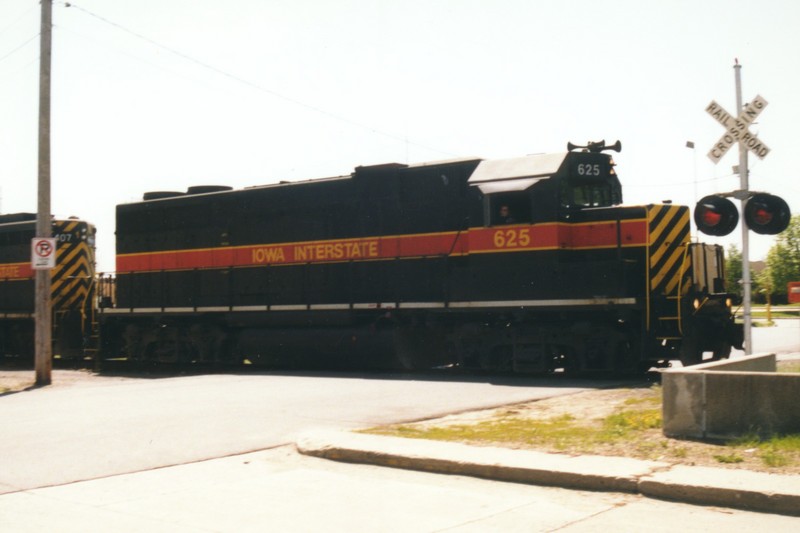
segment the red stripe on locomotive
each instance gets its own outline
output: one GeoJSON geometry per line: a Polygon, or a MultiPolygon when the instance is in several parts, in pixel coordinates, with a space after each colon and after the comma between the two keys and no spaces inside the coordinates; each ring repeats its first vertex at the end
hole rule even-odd
{"type": "Polygon", "coordinates": [[[619,229],[616,222],[606,222],[576,225],[562,224],[518,225],[488,228],[475,228],[462,232],[450,232],[434,234],[376,237],[371,238],[306,242],[174,251],[121,255],[117,256],[117,272],[201,269],[301,263],[313,263],[386,259],[515,251],[602,248],[621,246],[644,246],[647,241],[647,225],[645,220],[620,221],[619,229]]]}
{"type": "Polygon", "coordinates": [[[33,271],[30,263],[13,263],[9,264],[0,264],[0,280],[7,280],[28,279],[33,277],[33,271]]]}

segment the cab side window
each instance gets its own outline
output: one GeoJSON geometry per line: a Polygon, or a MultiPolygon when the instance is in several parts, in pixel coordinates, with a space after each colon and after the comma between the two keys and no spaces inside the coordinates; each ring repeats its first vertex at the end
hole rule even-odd
{"type": "Polygon", "coordinates": [[[529,195],[525,193],[518,193],[516,194],[506,194],[496,195],[490,198],[489,205],[489,225],[499,225],[531,223],[531,208],[529,195]]]}

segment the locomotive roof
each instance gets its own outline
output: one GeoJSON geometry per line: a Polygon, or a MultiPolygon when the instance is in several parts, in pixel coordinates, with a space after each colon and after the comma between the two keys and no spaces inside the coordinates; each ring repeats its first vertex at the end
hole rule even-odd
{"type": "MultiPolygon", "coordinates": [[[[35,213],[22,212],[20,213],[0,214],[0,225],[7,226],[5,225],[20,224],[35,224],[37,219],[37,214],[35,213]]],[[[70,217],[62,217],[51,215],[51,223],[70,221],[87,222],[80,218],[72,216],[70,217]]]]}
{"type": "Polygon", "coordinates": [[[483,193],[503,192],[526,189],[540,180],[547,178],[557,173],[568,156],[569,152],[539,154],[509,159],[491,160],[484,160],[480,162],[468,181],[471,185],[477,185],[483,193]]]}
{"type": "Polygon", "coordinates": [[[468,181],[473,184],[491,181],[538,177],[548,177],[556,173],[561,167],[569,152],[540,154],[509,159],[491,160],[482,160],[468,181]]]}
{"type": "Polygon", "coordinates": [[[292,187],[331,181],[348,180],[355,178],[357,174],[365,171],[387,169],[407,169],[453,165],[481,161],[478,157],[469,157],[410,164],[395,163],[359,166],[352,173],[343,175],[320,178],[304,179],[293,181],[282,181],[274,183],[247,186],[241,189],[234,189],[222,186],[201,186],[191,187],[187,192],[167,191],[160,191],[145,193],[145,197],[141,200],[129,203],[135,203],[182,199],[209,194],[220,194],[235,193],[239,191],[246,190],[292,187]]]}
{"type": "MultiPolygon", "coordinates": [[[[493,193],[526,189],[538,181],[553,176],[561,169],[571,152],[530,155],[511,159],[487,160],[473,157],[418,163],[409,165],[396,163],[377,165],[358,166],[352,174],[329,177],[259,185],[245,187],[246,190],[292,186],[330,181],[352,179],[361,173],[373,170],[431,167],[474,162],[479,162],[467,183],[478,186],[485,193],[493,193]]],[[[198,196],[199,194],[190,190],[185,193],[180,192],[158,193],[148,193],[155,195],[164,195],[144,199],[144,201],[158,201],[164,199],[184,198],[188,196],[198,196]]],[[[223,190],[209,190],[206,194],[225,194],[236,190],[223,190]]]]}
{"type": "Polygon", "coordinates": [[[455,164],[472,162],[477,161],[482,161],[482,159],[477,157],[465,157],[463,158],[456,158],[444,160],[431,161],[427,162],[416,163],[408,165],[409,168],[413,168],[433,166],[439,166],[455,164]]]}

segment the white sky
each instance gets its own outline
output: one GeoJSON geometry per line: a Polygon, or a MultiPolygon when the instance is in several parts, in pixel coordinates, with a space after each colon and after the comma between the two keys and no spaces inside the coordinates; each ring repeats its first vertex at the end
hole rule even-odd
{"type": "MultiPolygon", "coordinates": [[[[78,0],[70,7],[54,4],[52,135],[52,212],[60,216],[77,215],[99,226],[99,269],[113,271],[114,205],[139,199],[146,190],[184,190],[190,185],[223,184],[236,187],[347,174],[357,165],[397,162],[411,163],[459,157],[501,158],[565,150],[567,141],[622,140],[623,152],[615,156],[626,203],[652,203],[667,199],[692,206],[702,195],[739,189],[735,148],[716,166],[705,155],[725,130],[704,111],[711,99],[735,113],[734,58],[741,62],[744,101],[760,94],[770,103],[752,129],[773,150],[764,161],[750,156],[750,188],[782,195],[797,214],[800,209],[799,153],[800,75],[800,3],[792,0],[537,1],[531,0],[78,0]]],[[[38,0],[0,0],[0,212],[36,211],[37,186],[38,44],[40,9],[38,0]]],[[[775,239],[751,234],[751,259],[763,258],[775,239]]],[[[740,243],[740,230],[726,238],[702,237],[706,242],[740,243]]]]}

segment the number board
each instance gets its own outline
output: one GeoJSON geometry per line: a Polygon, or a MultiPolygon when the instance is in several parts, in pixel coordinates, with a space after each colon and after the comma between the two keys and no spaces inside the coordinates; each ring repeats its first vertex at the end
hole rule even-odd
{"type": "Polygon", "coordinates": [[[581,157],[574,158],[570,166],[570,176],[581,178],[596,178],[607,177],[610,173],[610,169],[609,158],[600,154],[576,154],[581,157]]]}

